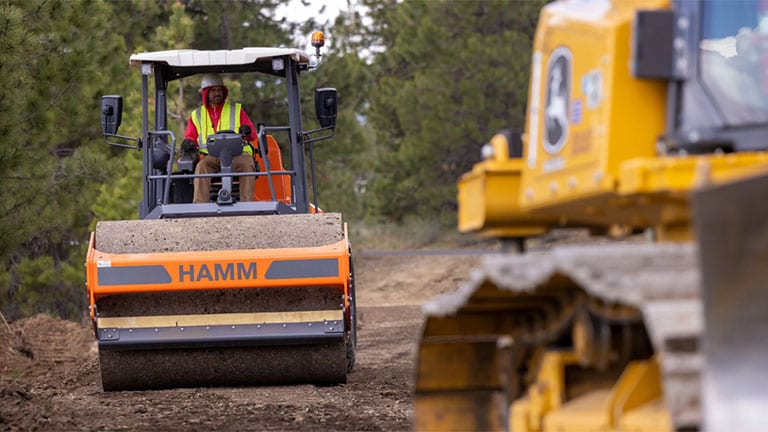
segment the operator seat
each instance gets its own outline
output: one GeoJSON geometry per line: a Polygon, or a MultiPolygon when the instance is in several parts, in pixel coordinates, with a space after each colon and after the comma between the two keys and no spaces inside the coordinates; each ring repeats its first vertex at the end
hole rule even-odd
{"type": "MultiPolygon", "coordinates": [[[[273,174],[272,177],[276,200],[287,205],[291,205],[291,187],[289,174],[273,174]]],[[[269,161],[271,171],[284,171],[284,167],[280,148],[275,138],[271,135],[267,135],[267,154],[269,161]]],[[[259,201],[272,201],[268,180],[268,176],[264,175],[256,178],[254,190],[254,200],[259,201]]],[[[259,171],[266,172],[266,166],[262,156],[255,152],[255,157],[259,171]]]]}

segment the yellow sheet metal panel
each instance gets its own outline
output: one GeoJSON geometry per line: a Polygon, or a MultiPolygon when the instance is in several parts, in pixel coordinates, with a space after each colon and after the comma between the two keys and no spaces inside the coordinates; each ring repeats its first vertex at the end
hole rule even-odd
{"type": "MultiPolygon", "coordinates": [[[[618,194],[630,203],[637,219],[628,222],[636,226],[640,222],[656,227],[657,240],[662,241],[687,241],[692,239],[690,208],[690,197],[692,191],[704,184],[716,184],[732,181],[758,173],[768,173],[768,156],[764,153],[713,154],[690,156],[672,156],[649,158],[638,158],[622,163],[618,187],[618,194]]],[[[618,209],[611,209],[610,212],[616,213],[618,209]]]]}
{"type": "Polygon", "coordinates": [[[669,7],[666,1],[632,2],[597,2],[576,7],[568,2],[553,3],[544,8],[535,38],[524,155],[526,163],[522,178],[521,208],[525,210],[539,210],[545,214],[568,218],[569,214],[558,214],[547,211],[549,206],[591,195],[614,191],[621,161],[637,157],[650,157],[654,155],[656,138],[663,132],[666,100],[665,85],[659,82],[633,79],[630,70],[631,24],[637,8],[651,9],[669,7]]]}
{"type": "Polygon", "coordinates": [[[530,401],[530,422],[537,430],[542,428],[544,418],[551,412],[560,408],[564,401],[566,392],[565,371],[566,365],[578,363],[578,358],[574,353],[566,352],[551,351],[543,354],[536,380],[528,389],[528,397],[530,401]]]}
{"type": "Polygon", "coordinates": [[[416,385],[416,393],[464,389],[476,390],[481,389],[500,390],[504,387],[505,379],[504,369],[507,364],[508,354],[505,350],[498,350],[497,336],[467,336],[424,339],[419,346],[416,385]]]}
{"type": "Polygon", "coordinates": [[[463,391],[463,392],[427,394],[416,394],[414,398],[414,431],[499,431],[506,430],[507,420],[506,398],[499,392],[481,392],[463,391]]]}
{"type": "Polygon", "coordinates": [[[516,400],[510,405],[509,412],[508,431],[523,431],[525,432],[533,430],[530,421],[530,401],[527,397],[523,397],[516,400]]]}
{"type": "MultiPolygon", "coordinates": [[[[610,401],[610,412],[611,424],[615,426],[627,412],[640,407],[650,402],[661,399],[662,393],[661,375],[657,361],[634,361],[627,366],[613,389],[610,401]]],[[[662,430],[663,423],[658,430],[662,430]]]]}
{"type": "Polygon", "coordinates": [[[687,195],[691,191],[703,183],[710,183],[715,184],[747,177],[754,174],[768,172],[768,154],[763,152],[757,153],[746,152],[742,153],[696,155],[694,156],[672,156],[652,158],[639,158],[622,163],[619,187],[619,192],[623,195],[634,195],[664,192],[670,193],[683,192],[687,195]]]}
{"type": "Polygon", "coordinates": [[[616,429],[620,431],[633,432],[670,432],[674,430],[668,410],[661,399],[658,399],[640,406],[625,414],[619,421],[616,429]]]}
{"type": "Polygon", "coordinates": [[[639,228],[655,227],[658,241],[691,241],[689,201],[690,192],[698,186],[704,173],[704,180],[717,183],[759,170],[768,171],[765,155],[741,153],[725,155],[710,155],[679,157],[635,158],[622,164],[616,190],[594,195],[574,195],[574,199],[548,205],[548,211],[568,216],[563,219],[568,225],[592,225],[607,226],[613,223],[639,228]]]}
{"type": "Polygon", "coordinates": [[[509,197],[516,197],[519,186],[520,169],[518,161],[499,162],[495,161],[486,161],[475,165],[472,171],[463,175],[460,179],[458,185],[459,215],[459,230],[462,232],[477,231],[487,226],[497,224],[500,218],[519,212],[516,200],[509,197]],[[505,195],[509,195],[507,200],[498,198],[505,195]]]}
{"type": "Polygon", "coordinates": [[[614,386],[610,389],[596,390],[571,400],[559,407],[550,411],[546,416],[543,430],[547,432],[577,431],[613,431],[636,432],[655,431],[662,432],[671,430],[671,416],[662,401],[661,378],[658,363],[654,360],[647,361],[634,361],[628,365],[614,386]]]}
{"type": "Polygon", "coordinates": [[[519,159],[508,159],[486,161],[476,164],[472,171],[463,175],[458,182],[458,228],[460,232],[477,232],[481,234],[499,237],[529,236],[541,234],[546,230],[545,226],[553,222],[533,217],[520,209],[518,203],[520,184],[520,177],[523,161],[519,159]]]}
{"type": "Polygon", "coordinates": [[[672,431],[672,424],[669,410],[663,405],[661,375],[657,360],[634,362],[628,365],[619,381],[614,387],[611,403],[612,424],[616,429],[636,432],[649,431],[672,431]]]}
{"type": "Polygon", "coordinates": [[[549,432],[583,431],[584,432],[604,432],[611,431],[609,425],[607,416],[609,405],[609,401],[611,394],[611,390],[596,390],[574,399],[565,404],[559,409],[552,412],[547,415],[544,421],[544,431],[549,432]]]}
{"type": "Polygon", "coordinates": [[[424,338],[435,336],[475,335],[514,335],[519,331],[528,329],[529,321],[527,316],[508,311],[480,310],[476,313],[461,313],[454,316],[444,317],[429,317],[425,323],[424,338]]]}

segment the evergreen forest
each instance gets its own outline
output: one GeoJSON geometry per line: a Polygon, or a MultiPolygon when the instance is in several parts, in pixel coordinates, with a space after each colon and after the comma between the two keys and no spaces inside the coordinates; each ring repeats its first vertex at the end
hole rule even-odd
{"type": "MultiPolygon", "coordinates": [[[[543,0],[344,0],[346,8],[330,21],[313,18],[300,22],[281,17],[279,0],[4,0],[0,2],[0,182],[0,312],[8,321],[42,312],[78,321],[86,308],[84,261],[90,234],[99,220],[136,219],[141,198],[141,152],[106,145],[101,129],[99,108],[102,95],[122,94],[124,109],[120,135],[141,135],[141,74],[127,62],[131,53],[178,49],[233,49],[258,46],[306,48],[312,30],[324,30],[327,42],[320,67],[302,74],[302,105],[309,123],[313,122],[312,88],[333,87],[339,91],[339,111],[334,139],[319,143],[314,149],[319,205],[326,211],[341,212],[352,227],[395,226],[419,223],[437,231],[456,231],[456,180],[480,159],[480,148],[498,129],[523,128],[533,34],[543,0]]],[[[231,100],[241,101],[255,123],[281,117],[280,96],[251,82],[227,81],[231,100]]],[[[182,134],[188,114],[199,105],[199,78],[189,77],[169,89],[169,119],[178,122],[177,136],[182,134]]],[[[305,8],[319,7],[302,0],[305,8]]]]}

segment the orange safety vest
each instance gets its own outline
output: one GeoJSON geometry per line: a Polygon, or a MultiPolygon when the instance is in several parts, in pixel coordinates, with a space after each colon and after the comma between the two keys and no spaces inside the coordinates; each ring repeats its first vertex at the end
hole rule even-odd
{"type": "MultiPolygon", "coordinates": [[[[192,120],[198,132],[198,147],[200,153],[207,154],[208,152],[206,144],[208,137],[216,132],[207,112],[205,116],[201,115],[203,107],[198,107],[193,113],[192,120]]],[[[240,116],[242,109],[241,103],[224,103],[219,119],[219,126],[216,130],[230,130],[235,131],[239,130],[240,124],[240,116]]],[[[247,145],[243,147],[243,152],[252,155],[253,153],[251,146],[247,145]]]]}

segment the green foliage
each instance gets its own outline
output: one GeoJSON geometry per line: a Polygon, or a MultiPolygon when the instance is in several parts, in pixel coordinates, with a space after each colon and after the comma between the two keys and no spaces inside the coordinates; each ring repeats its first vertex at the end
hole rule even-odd
{"type": "Polygon", "coordinates": [[[250,46],[293,46],[291,36],[297,25],[284,19],[277,19],[274,12],[283,1],[275,0],[244,0],[223,2],[207,0],[181,0],[186,12],[192,19],[194,23],[194,45],[189,48],[202,49],[235,49],[250,46]]]}
{"type": "Polygon", "coordinates": [[[80,319],[84,310],[83,307],[86,303],[83,287],[82,265],[85,257],[84,246],[77,248],[72,260],[65,262],[57,261],[51,256],[43,256],[25,259],[14,269],[12,277],[7,273],[1,278],[11,289],[0,292],[0,299],[9,306],[3,311],[9,320],[40,313],[45,313],[75,320],[80,319]]]}
{"type": "Polygon", "coordinates": [[[3,151],[0,156],[0,178],[4,184],[0,191],[0,258],[5,276],[0,281],[0,309],[12,308],[17,295],[30,299],[37,298],[41,306],[48,304],[55,310],[65,312],[68,308],[58,305],[62,298],[59,288],[67,287],[60,270],[71,267],[79,269],[73,286],[82,291],[82,257],[74,259],[86,238],[90,218],[89,205],[99,184],[109,178],[112,154],[97,142],[102,141],[98,119],[99,98],[112,78],[118,83],[125,74],[114,55],[123,51],[122,39],[110,32],[111,8],[100,0],[13,0],[0,3],[0,52],[4,53],[0,67],[0,133],[3,138],[3,151]],[[29,290],[42,292],[43,285],[56,295],[33,296],[29,290]],[[40,271],[46,265],[49,271],[58,270],[53,277],[40,271]],[[32,284],[25,272],[40,278],[32,284]]]}
{"type": "MultiPolygon", "coordinates": [[[[166,24],[172,14],[172,9],[177,2],[173,0],[107,0],[113,11],[113,16],[109,21],[115,33],[123,37],[126,45],[129,49],[136,51],[143,51],[142,47],[152,38],[158,28],[166,24]]],[[[126,68],[125,60],[121,65],[126,68]]]]}
{"type": "Polygon", "coordinates": [[[381,152],[375,172],[379,173],[372,185],[372,212],[397,221],[410,214],[433,216],[455,211],[455,185],[458,177],[479,160],[480,144],[501,128],[523,126],[532,38],[541,1],[484,0],[480,1],[409,1],[374,10],[382,22],[381,41],[387,44],[385,51],[375,58],[379,68],[378,91],[371,95],[370,120],[376,133],[376,140],[381,152]]]}
{"type": "Polygon", "coordinates": [[[100,220],[117,220],[136,219],[138,215],[138,207],[142,197],[141,181],[142,173],[142,166],[141,153],[135,151],[125,152],[121,160],[123,164],[122,169],[126,174],[109,183],[101,183],[99,190],[99,194],[92,202],[91,209],[95,217],[90,224],[90,230],[95,229],[95,223],[100,220]]]}
{"type": "MultiPolygon", "coordinates": [[[[349,43],[341,43],[339,47],[324,56],[318,69],[303,75],[302,85],[304,90],[302,104],[305,129],[311,129],[320,127],[315,118],[313,88],[333,87],[338,91],[339,109],[335,133],[332,139],[315,144],[315,158],[317,169],[318,204],[327,211],[338,211],[344,213],[347,219],[357,220],[362,219],[366,211],[366,196],[367,184],[370,180],[373,164],[371,132],[365,124],[365,116],[368,100],[374,81],[374,76],[370,67],[359,55],[357,48],[349,43]]],[[[354,15],[345,20],[339,19],[331,34],[347,34],[351,40],[352,34],[344,27],[353,23],[354,15]]]]}
{"type": "MultiPolygon", "coordinates": [[[[7,260],[15,254],[16,248],[30,241],[51,244],[40,231],[58,232],[63,225],[59,215],[88,210],[74,207],[68,193],[78,194],[78,189],[71,187],[84,172],[75,164],[65,164],[67,158],[78,152],[79,148],[99,137],[99,126],[94,117],[98,111],[98,95],[109,71],[107,58],[119,47],[119,39],[110,37],[102,23],[108,11],[100,1],[21,1],[4,2],[0,7],[0,52],[4,53],[0,66],[0,133],[4,138],[0,167],[4,186],[0,191],[0,237],[5,240],[0,248],[0,259],[7,260]]],[[[104,164],[86,167],[87,175],[92,178],[106,175],[104,164]]]]}
{"type": "Polygon", "coordinates": [[[183,6],[179,3],[174,3],[171,7],[171,14],[166,25],[159,25],[151,39],[154,43],[151,45],[162,45],[156,49],[185,49],[189,47],[190,43],[193,39],[194,31],[193,20],[187,15],[183,6]]]}
{"type": "MultiPolygon", "coordinates": [[[[141,136],[141,85],[139,72],[128,66],[128,56],[134,52],[188,48],[205,49],[234,49],[249,46],[304,46],[310,30],[325,30],[329,40],[319,69],[302,72],[301,92],[305,131],[319,127],[314,116],[313,88],[334,87],[339,91],[339,110],[334,138],[313,144],[320,206],[328,211],[342,211],[348,220],[396,221],[420,234],[404,234],[404,239],[421,244],[437,237],[441,228],[455,221],[455,182],[479,157],[479,145],[500,128],[523,126],[533,31],[542,0],[431,0],[354,0],[349,11],[338,16],[333,23],[295,23],[275,17],[281,0],[6,0],[0,3],[0,134],[4,139],[0,160],[0,239],[0,310],[11,319],[41,311],[77,319],[85,306],[83,265],[89,232],[97,221],[136,218],[142,191],[141,152],[104,146],[98,115],[101,94],[123,94],[123,120],[120,135],[141,136]]],[[[253,75],[225,76],[231,100],[242,102],[254,123],[285,124],[287,109],[280,79],[253,75]]],[[[180,137],[190,111],[200,104],[199,76],[171,82],[168,89],[169,122],[180,137]]],[[[374,241],[386,230],[363,233],[358,236],[374,241]]]]}
{"type": "MultiPolygon", "coordinates": [[[[117,166],[111,181],[102,183],[98,187],[99,194],[91,203],[92,219],[89,229],[94,229],[97,221],[134,219],[138,218],[138,207],[142,199],[142,152],[130,150],[120,150],[117,166]]],[[[135,36],[138,45],[134,51],[180,49],[186,48],[191,44],[193,36],[193,23],[181,3],[134,0],[130,2],[118,2],[121,7],[132,6],[126,13],[144,18],[155,23],[153,29],[145,29],[140,36],[135,36]]],[[[129,70],[125,61],[124,68],[132,75],[126,81],[129,85],[125,87],[123,121],[121,127],[120,134],[133,137],[141,137],[141,82],[140,75],[136,69],[129,70]]],[[[169,118],[171,122],[176,121],[179,129],[183,131],[188,113],[185,102],[185,87],[182,79],[169,87],[168,94],[169,118]]],[[[150,105],[150,117],[154,114],[150,105]]]]}

